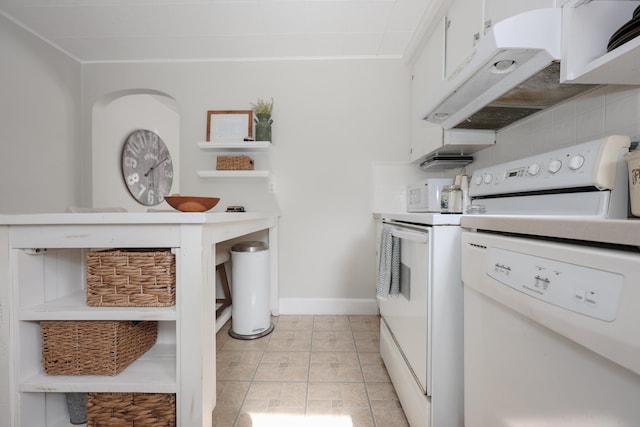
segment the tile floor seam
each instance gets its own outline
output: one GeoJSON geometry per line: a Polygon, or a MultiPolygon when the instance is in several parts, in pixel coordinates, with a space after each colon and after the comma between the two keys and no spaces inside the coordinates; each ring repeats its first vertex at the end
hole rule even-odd
{"type": "MultiPolygon", "coordinates": [[[[240,405],[239,408],[243,407],[245,403],[251,386],[251,382],[249,382],[249,384],[246,390],[243,394],[243,397],[240,405]]],[[[238,410],[235,415],[232,425],[234,427],[239,423],[239,420],[241,412],[242,411],[238,410]]]]}
{"type": "MultiPolygon", "coordinates": [[[[255,369],[251,378],[248,382],[249,384],[245,393],[241,404],[240,409],[244,407],[252,385],[255,383],[255,379],[259,368],[261,363],[264,358],[264,355],[266,347],[270,341],[272,336],[270,333],[267,338],[268,338],[264,348],[260,351],[261,353],[260,357],[258,361],[255,369]]],[[[239,409],[234,419],[233,427],[237,426],[240,422],[240,418],[242,413],[239,409]]],[[[236,339],[231,337],[230,337],[230,339],[236,339]]]]}
{"type": "Polygon", "coordinates": [[[309,348],[309,356],[307,366],[307,381],[304,409],[304,413],[306,417],[308,415],[309,407],[308,409],[309,401],[309,386],[311,383],[311,368],[313,348],[313,343],[315,328],[315,316],[313,316],[311,324],[311,336],[309,348]]]}
{"type": "Polygon", "coordinates": [[[357,343],[355,340],[355,334],[353,330],[352,318],[350,316],[349,319],[350,325],[354,339],[354,344],[357,350],[358,360],[364,385],[364,387],[367,399],[367,403],[371,417],[372,427],[376,427],[377,425],[376,419],[371,401],[371,396],[369,390],[368,384],[364,373],[363,364],[360,352],[358,349],[357,343]]]}
{"type": "Polygon", "coordinates": [[[376,427],[377,425],[376,420],[371,401],[371,397],[369,393],[369,387],[368,387],[363,367],[363,363],[358,348],[355,338],[355,336],[351,322],[351,320],[349,317],[350,327],[352,332],[352,336],[354,341],[354,345],[356,349],[356,353],[358,358],[358,363],[360,368],[360,372],[363,380],[364,388],[366,394],[369,411],[371,418],[372,423],[372,427],[376,427]]]}

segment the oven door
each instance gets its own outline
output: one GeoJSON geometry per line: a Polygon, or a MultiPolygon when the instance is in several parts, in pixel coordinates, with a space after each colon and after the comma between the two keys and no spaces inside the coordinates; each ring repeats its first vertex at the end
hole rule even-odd
{"type": "Polygon", "coordinates": [[[387,298],[379,301],[380,313],[403,357],[423,393],[430,395],[431,372],[431,353],[430,349],[431,325],[430,319],[431,313],[431,285],[430,281],[431,259],[431,227],[400,225],[395,223],[392,235],[400,239],[400,292],[396,295],[391,295],[387,298]]]}

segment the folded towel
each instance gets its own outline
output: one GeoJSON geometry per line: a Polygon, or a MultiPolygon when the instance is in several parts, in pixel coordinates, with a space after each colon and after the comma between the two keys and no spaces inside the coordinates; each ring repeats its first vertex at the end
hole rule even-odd
{"type": "Polygon", "coordinates": [[[381,239],[380,258],[379,263],[378,280],[376,296],[380,299],[384,299],[391,295],[399,294],[400,288],[400,238],[392,236],[392,227],[388,225],[383,225],[381,239]]]}

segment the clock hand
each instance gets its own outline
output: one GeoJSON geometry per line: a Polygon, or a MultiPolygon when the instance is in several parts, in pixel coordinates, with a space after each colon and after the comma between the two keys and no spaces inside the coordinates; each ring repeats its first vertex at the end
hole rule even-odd
{"type": "Polygon", "coordinates": [[[149,204],[154,203],[157,196],[156,193],[157,189],[156,188],[155,175],[156,175],[154,171],[157,166],[163,163],[166,159],[159,162],[152,166],[149,170],[145,176],[149,175],[149,185],[150,189],[147,195],[149,204]]]}
{"type": "Polygon", "coordinates": [[[162,160],[158,162],[152,166],[151,167],[144,175],[146,177],[156,168],[161,164],[168,160],[168,157],[167,157],[162,160]]]}

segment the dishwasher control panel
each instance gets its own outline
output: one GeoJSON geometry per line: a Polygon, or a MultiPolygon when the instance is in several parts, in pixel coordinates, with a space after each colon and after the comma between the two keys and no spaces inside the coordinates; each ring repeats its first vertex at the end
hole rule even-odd
{"type": "Polygon", "coordinates": [[[585,315],[606,321],[612,321],[616,319],[624,278],[621,274],[615,273],[580,265],[557,261],[545,258],[497,248],[488,249],[486,271],[488,275],[501,283],[526,294],[551,304],[585,315]]]}

